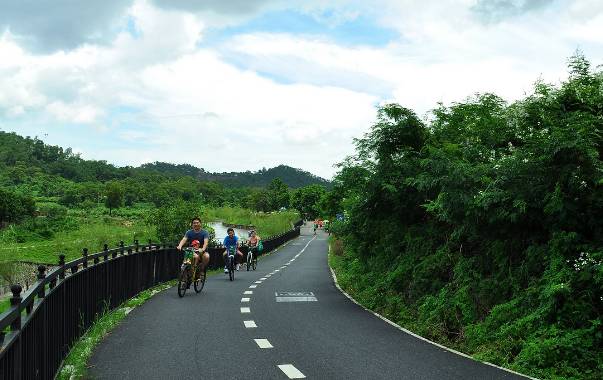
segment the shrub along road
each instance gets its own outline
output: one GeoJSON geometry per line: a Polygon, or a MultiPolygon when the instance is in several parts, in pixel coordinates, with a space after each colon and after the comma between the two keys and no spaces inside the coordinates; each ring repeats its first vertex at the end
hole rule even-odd
{"type": "Polygon", "coordinates": [[[327,236],[320,232],[315,238],[309,229],[303,228],[301,236],[259,262],[257,271],[238,271],[234,283],[224,275],[209,277],[203,293],[195,294],[192,290],[182,299],[178,298],[175,287],[163,292],[132,312],[98,347],[91,360],[90,376],[100,379],[131,378],[162,379],[168,378],[283,379],[304,377],[322,379],[512,379],[521,377],[450,352],[407,334],[390,325],[348,300],[334,285],[327,263],[327,236]]]}

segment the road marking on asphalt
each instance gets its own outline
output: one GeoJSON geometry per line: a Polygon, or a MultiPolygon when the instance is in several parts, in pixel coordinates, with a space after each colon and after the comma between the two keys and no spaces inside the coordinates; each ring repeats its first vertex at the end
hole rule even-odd
{"type": "Polygon", "coordinates": [[[246,328],[257,328],[256,322],[252,320],[243,321],[246,328]]]}
{"type": "Polygon", "coordinates": [[[313,302],[318,301],[313,292],[275,292],[276,302],[313,302]]]}
{"type": "Polygon", "coordinates": [[[263,281],[267,279],[266,277],[262,277],[261,279],[260,277],[260,281],[263,281]]]}
{"type": "Polygon", "coordinates": [[[263,282],[261,281],[255,281],[255,284],[260,284],[263,282]]]}
{"type": "Polygon", "coordinates": [[[250,298],[246,297],[242,298],[241,297],[241,301],[242,303],[249,302],[250,302],[250,298]]]}
{"type": "Polygon", "coordinates": [[[250,313],[250,308],[248,307],[241,307],[240,310],[241,313],[250,313]]]}
{"type": "Polygon", "coordinates": [[[254,340],[259,347],[260,348],[264,349],[267,348],[273,348],[273,347],[267,339],[254,339],[254,340]]]}
{"type": "Polygon", "coordinates": [[[289,379],[295,379],[306,378],[306,376],[295,367],[293,365],[289,364],[283,364],[281,365],[277,365],[277,367],[287,375],[289,379]]]}
{"type": "Polygon", "coordinates": [[[257,287],[257,285],[251,285],[248,287],[252,289],[257,287]]]}
{"type": "Polygon", "coordinates": [[[274,271],[275,273],[280,271],[280,269],[277,269],[274,271]]]}
{"type": "Polygon", "coordinates": [[[245,291],[244,293],[245,295],[249,295],[253,294],[253,291],[245,291]]]}
{"type": "Polygon", "coordinates": [[[264,277],[268,278],[271,277],[271,274],[268,274],[264,277]]]}

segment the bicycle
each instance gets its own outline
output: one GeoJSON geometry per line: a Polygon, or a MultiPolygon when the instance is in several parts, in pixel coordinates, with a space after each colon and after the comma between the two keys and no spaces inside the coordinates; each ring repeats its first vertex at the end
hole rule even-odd
{"type": "Polygon", "coordinates": [[[194,248],[183,248],[184,257],[180,273],[178,279],[178,287],[177,289],[179,297],[184,297],[185,293],[192,283],[196,293],[200,293],[204,287],[205,281],[205,273],[201,277],[201,258],[198,265],[193,265],[194,259],[194,248]]]}
{"type": "Polygon", "coordinates": [[[247,255],[246,266],[247,271],[249,271],[251,267],[255,271],[257,267],[257,247],[249,247],[247,255]]]}
{"type": "Polygon", "coordinates": [[[235,265],[235,260],[236,248],[234,247],[230,247],[229,250],[227,257],[227,265],[228,273],[230,281],[234,281],[235,265]]]}

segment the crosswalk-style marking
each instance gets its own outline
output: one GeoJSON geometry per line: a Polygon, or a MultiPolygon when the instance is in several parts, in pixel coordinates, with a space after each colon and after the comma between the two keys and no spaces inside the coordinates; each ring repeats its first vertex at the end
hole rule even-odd
{"type": "Polygon", "coordinates": [[[267,339],[254,339],[254,340],[259,347],[260,348],[264,349],[267,348],[273,348],[273,347],[267,339]]]}
{"type": "Polygon", "coordinates": [[[280,369],[287,375],[289,379],[295,379],[306,378],[306,376],[295,367],[291,364],[283,364],[276,366],[280,369]]]}

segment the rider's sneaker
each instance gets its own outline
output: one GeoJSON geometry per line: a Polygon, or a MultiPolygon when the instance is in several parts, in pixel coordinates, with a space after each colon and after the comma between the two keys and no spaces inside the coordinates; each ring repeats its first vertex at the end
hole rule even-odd
{"type": "Polygon", "coordinates": [[[224,269],[224,273],[227,274],[228,274],[228,269],[225,265],[224,269]]]}
{"type": "Polygon", "coordinates": [[[240,270],[241,264],[237,264],[236,269],[238,272],[240,270]]]}

